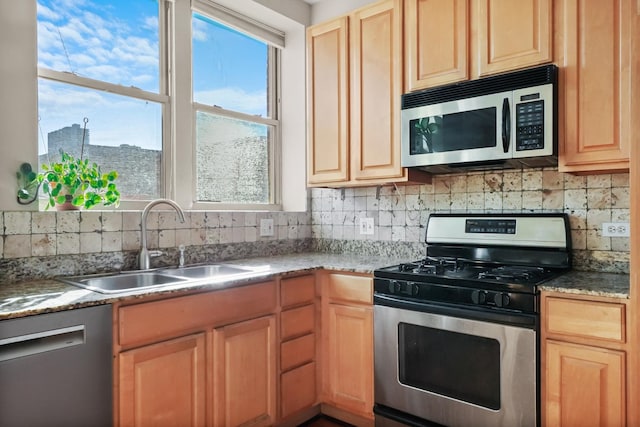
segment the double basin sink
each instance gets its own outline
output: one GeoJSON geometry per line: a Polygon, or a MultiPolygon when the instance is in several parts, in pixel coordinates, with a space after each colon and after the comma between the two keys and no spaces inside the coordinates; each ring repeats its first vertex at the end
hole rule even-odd
{"type": "Polygon", "coordinates": [[[164,268],[156,270],[146,271],[125,272],[113,274],[63,277],[58,278],[60,281],[94,291],[107,294],[180,285],[198,282],[216,283],[248,277],[267,271],[267,269],[261,268],[233,266],[224,264],[212,264],[172,268],[164,268]]]}

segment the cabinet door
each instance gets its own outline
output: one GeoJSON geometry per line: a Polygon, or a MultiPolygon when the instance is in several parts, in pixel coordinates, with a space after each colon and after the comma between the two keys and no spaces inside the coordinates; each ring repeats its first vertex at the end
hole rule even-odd
{"type": "Polygon", "coordinates": [[[623,0],[599,3],[587,0],[557,0],[555,16],[557,21],[556,48],[557,61],[560,68],[559,92],[560,96],[559,136],[561,144],[559,169],[566,172],[617,171],[628,169],[631,119],[631,104],[634,91],[633,83],[637,76],[631,76],[632,43],[633,39],[632,22],[635,12],[635,0],[623,0]]]}
{"type": "Polygon", "coordinates": [[[547,426],[569,427],[576,426],[586,427],[593,426],[625,426],[625,356],[623,352],[558,342],[547,340],[546,345],[546,363],[545,382],[546,400],[542,405],[547,426]]]}
{"type": "Polygon", "coordinates": [[[276,345],[275,316],[271,315],[238,323],[215,329],[213,333],[213,411],[214,419],[212,425],[229,427],[242,425],[263,426],[272,425],[276,419],[276,345]]]}
{"type": "Polygon", "coordinates": [[[373,401],[373,313],[370,307],[345,306],[336,304],[328,304],[329,323],[327,333],[328,345],[329,397],[335,405],[364,416],[372,417],[373,401]]]}
{"type": "Polygon", "coordinates": [[[475,24],[477,28],[476,39],[478,76],[482,76],[552,61],[552,0],[473,0],[475,5],[475,24]]]}
{"type": "Polygon", "coordinates": [[[307,161],[308,169],[307,174],[309,184],[340,182],[348,180],[349,114],[348,71],[348,19],[344,17],[307,29],[307,78],[308,120],[307,124],[308,136],[307,161]]]}
{"type": "Polygon", "coordinates": [[[119,353],[119,426],[205,426],[205,378],[205,334],[198,334],[147,346],[119,353]]]}
{"type": "Polygon", "coordinates": [[[405,0],[405,7],[404,39],[405,43],[405,92],[431,87],[469,79],[468,54],[468,37],[469,15],[468,0],[405,0]]]}
{"type": "Polygon", "coordinates": [[[350,32],[351,48],[351,116],[350,129],[351,179],[356,181],[387,178],[402,177],[404,172],[400,164],[400,118],[402,86],[402,8],[400,0],[388,0],[357,11],[352,15],[350,32]]]}

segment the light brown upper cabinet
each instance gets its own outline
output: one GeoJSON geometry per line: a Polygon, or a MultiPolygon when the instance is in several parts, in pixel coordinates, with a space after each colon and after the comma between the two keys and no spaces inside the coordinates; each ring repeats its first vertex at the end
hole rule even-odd
{"type": "Polygon", "coordinates": [[[349,119],[348,66],[348,19],[343,17],[307,29],[307,91],[309,120],[307,124],[308,140],[307,163],[309,184],[343,182],[348,180],[349,119]]]}
{"type": "Polygon", "coordinates": [[[308,186],[352,186],[428,180],[426,174],[400,167],[400,101],[403,77],[402,32],[402,0],[386,0],[357,10],[345,17],[311,27],[307,30],[308,110],[308,186]]]}
{"type": "Polygon", "coordinates": [[[552,0],[473,0],[472,22],[478,27],[472,30],[472,47],[477,57],[471,60],[472,67],[477,65],[477,71],[473,70],[472,75],[483,76],[536,65],[552,61],[552,0]]]}
{"type": "Polygon", "coordinates": [[[412,91],[537,65],[552,61],[552,0],[405,0],[405,91],[412,91]]]}
{"type": "Polygon", "coordinates": [[[416,90],[469,79],[469,0],[405,0],[405,83],[407,92],[416,90]]]}
{"type": "Polygon", "coordinates": [[[633,20],[637,15],[636,0],[621,0],[602,2],[595,2],[587,0],[556,0],[554,12],[556,29],[555,60],[559,67],[559,137],[560,143],[559,170],[566,172],[601,172],[626,171],[629,167],[629,148],[631,137],[631,100],[635,89],[631,68],[633,53],[633,20]]]}

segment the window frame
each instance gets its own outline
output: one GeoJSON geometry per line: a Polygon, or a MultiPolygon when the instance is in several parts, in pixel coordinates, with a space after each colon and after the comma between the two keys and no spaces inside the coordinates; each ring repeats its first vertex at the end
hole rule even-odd
{"type": "MultiPolygon", "coordinates": [[[[207,0],[158,0],[159,72],[159,94],[134,87],[120,85],[41,67],[37,71],[37,77],[62,83],[152,102],[161,104],[162,114],[161,193],[158,197],[174,199],[185,208],[196,210],[282,210],[282,182],[281,178],[282,130],[280,117],[281,91],[281,64],[279,47],[257,34],[253,34],[224,20],[230,11],[236,19],[246,19],[249,28],[258,22],[207,0]],[[260,117],[199,103],[192,100],[192,12],[204,15],[251,37],[265,42],[268,46],[268,109],[270,117],[260,117]],[[198,111],[269,125],[274,128],[273,137],[269,144],[269,183],[270,201],[265,204],[198,201],[196,197],[196,115],[198,111]],[[186,52],[188,57],[178,59],[179,52],[186,52]],[[215,12],[220,9],[220,16],[215,12]]],[[[150,200],[121,200],[119,210],[142,209],[150,200]]],[[[257,23],[264,29],[270,29],[268,25],[257,23]]]]}

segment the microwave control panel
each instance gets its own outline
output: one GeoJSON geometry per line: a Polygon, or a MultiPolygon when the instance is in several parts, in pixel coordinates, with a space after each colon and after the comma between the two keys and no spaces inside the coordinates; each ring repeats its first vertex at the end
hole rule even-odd
{"type": "Polygon", "coordinates": [[[530,150],[543,149],[545,145],[544,140],[544,100],[535,100],[537,101],[516,104],[516,151],[525,151],[530,150]]]}

